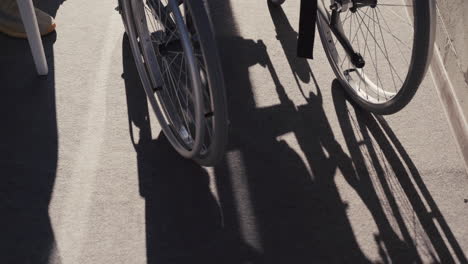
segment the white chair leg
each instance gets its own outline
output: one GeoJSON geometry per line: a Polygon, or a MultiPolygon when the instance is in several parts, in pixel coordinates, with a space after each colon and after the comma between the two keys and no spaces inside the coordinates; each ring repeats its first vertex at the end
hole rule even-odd
{"type": "Polygon", "coordinates": [[[42,40],[40,34],[37,20],[32,0],[17,0],[17,1],[22,19],[27,34],[28,40],[34,60],[36,67],[36,69],[39,75],[48,75],[48,67],[43,47],[42,40]]]}

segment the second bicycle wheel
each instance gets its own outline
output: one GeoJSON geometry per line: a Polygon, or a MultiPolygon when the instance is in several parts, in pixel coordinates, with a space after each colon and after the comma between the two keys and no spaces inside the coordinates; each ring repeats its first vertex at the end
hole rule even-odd
{"type": "Polygon", "coordinates": [[[122,13],[139,74],[151,105],[154,109],[162,129],[172,145],[182,156],[194,159],[202,165],[214,165],[224,152],[227,136],[227,116],[224,83],[211,23],[207,13],[207,9],[203,0],[192,0],[188,1],[178,0],[122,0],[122,13]]]}
{"type": "Polygon", "coordinates": [[[364,58],[365,65],[361,68],[355,66],[330,28],[333,13],[331,9],[329,0],[319,0],[318,28],[325,51],[332,67],[337,77],[353,100],[366,109],[378,114],[392,114],[402,109],[413,97],[424,77],[432,57],[435,29],[435,5],[434,0],[421,1],[417,0],[352,0],[350,6],[339,9],[336,13],[335,27],[340,27],[344,35],[356,52],[364,58]]]}

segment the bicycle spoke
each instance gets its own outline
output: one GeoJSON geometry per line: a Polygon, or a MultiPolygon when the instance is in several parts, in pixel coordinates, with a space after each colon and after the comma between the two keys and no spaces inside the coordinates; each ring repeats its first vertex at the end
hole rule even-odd
{"type": "MultiPolygon", "coordinates": [[[[393,33],[388,29],[383,28],[383,30],[387,32],[389,34],[396,40],[397,40],[403,44],[407,48],[410,50],[411,50],[411,47],[407,44],[405,43],[393,33]]],[[[380,12],[381,12],[379,8],[377,7],[376,9],[380,12]]],[[[385,18],[385,16],[384,18],[382,14],[383,19],[384,19],[385,24],[386,23],[385,18]]],[[[373,21],[375,22],[379,24],[381,23],[377,21],[373,21]]],[[[366,15],[367,17],[368,15],[362,12],[361,13],[366,15]]],[[[378,15],[377,18],[378,20],[378,15]]],[[[371,19],[373,19],[372,17],[371,19]]]]}
{"type": "MultiPolygon", "coordinates": [[[[388,52],[385,41],[384,38],[385,40],[382,30],[382,28],[379,22],[379,27],[382,40],[384,47],[387,53],[387,57],[388,56],[388,52]]],[[[392,78],[392,83],[393,81],[395,91],[398,92],[398,89],[395,81],[393,72],[389,64],[389,70],[391,74],[392,78]]],[[[378,12],[374,10],[374,14],[376,12],[378,12]]],[[[377,20],[379,19],[377,15],[377,20]]],[[[374,23],[375,25],[375,22],[374,23]]]]}
{"type": "Polygon", "coordinates": [[[403,22],[407,24],[411,27],[413,26],[407,21],[407,20],[403,18],[395,12],[394,11],[390,9],[389,11],[391,12],[398,18],[403,22]]]}
{"type": "MultiPolygon", "coordinates": [[[[401,57],[405,60],[407,66],[409,66],[409,63],[406,57],[403,53],[400,47],[401,46],[397,44],[396,41],[397,40],[401,41],[402,44],[405,44],[398,38],[393,38],[394,40],[395,45],[399,48],[400,53],[401,57]]],[[[390,31],[390,28],[385,18],[382,13],[382,11],[378,8],[377,7],[378,12],[382,15],[382,18],[385,24],[389,31],[390,31]]],[[[412,48],[408,46],[407,46],[411,53],[412,49],[412,48]]]]}
{"type": "MultiPolygon", "coordinates": [[[[392,69],[396,72],[396,68],[395,70],[392,64],[391,64],[389,59],[382,50],[382,49],[378,43],[375,37],[375,36],[372,35],[372,32],[371,35],[371,36],[374,40],[376,45],[384,55],[385,59],[389,62],[390,65],[392,65],[392,69]]],[[[401,77],[397,74],[397,75],[401,81],[402,81],[401,77]]],[[[366,24],[366,29],[370,31],[368,27],[367,26],[366,24]]]]}
{"type": "MultiPolygon", "coordinates": [[[[372,58],[372,53],[369,47],[367,41],[365,44],[365,47],[368,51],[369,52],[371,61],[375,71],[377,72],[377,70],[375,62],[372,58]]],[[[377,76],[377,83],[381,82],[381,81],[378,75],[377,76]]],[[[360,31],[362,35],[363,37],[364,35],[364,33],[361,27],[360,31]]],[[[369,29],[368,31],[372,38],[372,34],[369,29]]],[[[366,27],[367,29],[367,24],[366,27]]],[[[356,14],[358,14],[357,12],[356,14]]]]}
{"type": "Polygon", "coordinates": [[[390,4],[382,4],[380,3],[377,5],[382,6],[400,6],[411,7],[414,5],[404,5],[390,4]]]}
{"type": "MultiPolygon", "coordinates": [[[[368,84],[369,83],[365,82],[366,96],[368,97],[369,92],[368,91],[368,84]]],[[[366,32],[366,35],[364,39],[364,43],[367,43],[369,32],[366,32]]],[[[367,51],[368,50],[364,49],[363,54],[364,59],[366,57],[366,53],[367,51]]],[[[362,82],[362,78],[359,78],[359,86],[358,86],[360,90],[360,86],[362,82]]],[[[362,68],[363,74],[365,77],[365,73],[364,75],[366,68],[365,66],[364,68],[362,68]]]]}

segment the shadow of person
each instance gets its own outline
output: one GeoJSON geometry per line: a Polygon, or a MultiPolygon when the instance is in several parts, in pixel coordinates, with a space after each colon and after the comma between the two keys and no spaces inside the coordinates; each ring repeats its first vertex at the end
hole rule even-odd
{"type": "MultiPolygon", "coordinates": [[[[297,106],[290,100],[271,61],[265,45],[261,42],[240,37],[235,25],[230,6],[229,1],[214,1],[211,5],[215,11],[212,16],[218,32],[221,53],[227,86],[231,123],[230,146],[225,160],[214,169],[226,226],[233,233],[237,233],[244,241],[255,249],[257,255],[250,263],[338,263],[347,261],[353,263],[364,263],[369,262],[360,249],[356,241],[346,214],[346,206],[340,198],[333,178],[337,169],[352,171],[350,160],[343,152],[336,141],[323,108],[320,88],[316,86],[317,92],[308,95],[308,104],[297,106]],[[280,104],[259,108],[255,103],[254,88],[250,80],[249,67],[260,65],[268,69],[274,84],[271,95],[268,91],[256,91],[257,95],[278,97],[280,104]],[[298,143],[295,148],[292,139],[298,143]]],[[[315,78],[306,60],[296,58],[294,52],[284,52],[300,89],[301,82],[309,82],[315,78]]],[[[280,15],[271,14],[284,48],[295,40],[296,36],[283,13],[274,11],[280,15]]]]}
{"type": "MultiPolygon", "coordinates": [[[[310,93],[307,105],[297,107],[299,113],[305,122],[309,121],[314,124],[315,128],[311,130],[309,126],[299,126],[295,132],[299,145],[309,161],[314,175],[327,176],[326,168],[339,168],[349,183],[354,187],[368,207],[379,229],[379,234],[374,237],[380,249],[382,259],[394,262],[424,262],[429,261],[452,263],[456,257],[460,262],[466,262],[466,258],[431,196],[426,188],[416,167],[412,162],[405,150],[383,118],[374,116],[360,109],[356,109],[356,119],[359,126],[353,130],[343,117],[347,113],[344,102],[344,96],[336,91],[342,89],[335,79],[332,86],[336,111],[340,122],[352,160],[343,152],[340,146],[335,140],[328,122],[320,122],[316,117],[325,117],[323,110],[320,90],[317,88],[317,95],[310,93]],[[417,238],[411,237],[416,228],[431,241],[431,246],[423,248],[417,238]],[[405,202],[416,212],[419,223],[417,227],[408,222],[408,216],[414,213],[399,207],[405,202]],[[404,195],[397,193],[388,178],[389,169],[393,171],[401,187],[400,190],[404,195]],[[439,226],[444,227],[442,236],[431,219],[427,214],[424,203],[429,204],[439,226]],[[317,148],[312,147],[318,141],[327,152],[328,158],[309,151],[317,148]],[[374,187],[375,181],[380,182],[385,197],[379,197],[378,192],[374,187]],[[353,131],[359,131],[363,138],[361,142],[354,140],[353,131]],[[367,148],[367,156],[362,154],[360,147],[363,143],[367,148]],[[390,206],[390,210],[385,210],[382,204],[382,200],[386,200],[390,206]],[[314,164],[321,164],[319,171],[314,171],[314,164]],[[390,223],[392,221],[398,222],[398,228],[394,228],[390,223]],[[444,242],[443,236],[447,237],[448,245],[444,242]],[[388,219],[387,215],[392,215],[394,219],[388,219]],[[367,167],[362,164],[372,164],[367,167]],[[454,254],[449,251],[450,246],[454,254]],[[412,185],[414,181],[418,186],[412,185]],[[422,198],[417,194],[422,193],[422,198]],[[373,143],[371,137],[375,138],[373,143]],[[395,146],[395,150],[390,146],[395,146]],[[371,160],[366,162],[366,158],[371,160]]],[[[269,10],[280,42],[283,48],[293,74],[304,81],[308,71],[317,86],[317,83],[306,60],[297,58],[291,47],[295,47],[296,34],[290,25],[281,7],[276,7],[269,4],[269,10]]],[[[316,177],[316,184],[324,180],[330,182],[320,188],[324,196],[336,192],[336,188],[326,188],[333,185],[332,177],[316,177]]],[[[281,86],[275,81],[278,94],[282,103],[288,99],[281,99],[285,93],[278,90],[281,86]]],[[[277,79],[276,74],[272,73],[273,79],[277,79]]],[[[332,202],[334,196],[327,200],[332,202]]],[[[295,77],[297,83],[299,78],[295,77]]]]}
{"type": "Polygon", "coordinates": [[[209,187],[209,176],[206,170],[193,161],[183,158],[175,151],[162,133],[162,131],[156,139],[152,139],[150,119],[145,92],[140,82],[129,44],[128,37],[125,35],[123,43],[123,61],[130,134],[137,155],[139,187],[141,196],[145,199],[145,210],[147,262],[160,264],[169,263],[173,264],[182,263],[227,263],[220,260],[224,255],[221,237],[222,220],[219,207],[209,187]]]}
{"type": "MultiPolygon", "coordinates": [[[[255,218],[257,238],[261,251],[258,263],[273,263],[332,262],[336,263],[347,260],[358,263],[367,262],[356,242],[345,210],[346,206],[340,198],[334,179],[337,169],[353,173],[350,161],[334,138],[330,125],[323,109],[320,90],[317,86],[317,94],[310,93],[307,105],[296,106],[289,99],[280,83],[275,82],[275,87],[281,104],[261,108],[236,102],[236,98],[247,98],[246,91],[236,90],[240,95],[229,97],[232,123],[230,152],[239,152],[240,161],[229,154],[223,164],[216,168],[216,175],[219,185],[221,204],[226,211],[225,204],[233,206],[232,210],[242,216],[226,213],[229,217],[242,218],[244,213],[237,208],[239,202],[250,203],[255,218]],[[244,192],[240,188],[248,188],[250,195],[250,201],[231,201],[236,195],[227,195],[227,186],[231,186],[231,192],[244,192]],[[282,137],[290,132],[297,141],[301,151],[305,156],[305,160],[282,137]],[[242,169],[233,172],[231,163],[243,165],[242,169]],[[239,178],[244,178],[247,184],[239,186],[239,178]]],[[[257,63],[265,63],[274,79],[279,80],[275,71],[261,42],[240,39],[236,37],[226,41],[237,48],[235,52],[238,59],[236,65],[237,69],[246,69],[244,73],[236,72],[235,81],[229,78],[227,82],[244,89],[253,88],[249,82],[240,84],[240,80],[247,80],[249,64],[256,58],[257,63]],[[249,54],[247,64],[242,64],[242,54],[249,54]]],[[[244,223],[237,223],[239,230],[244,223]]]]}
{"type": "Polygon", "coordinates": [[[332,85],[332,94],[338,119],[356,171],[355,175],[345,175],[346,180],[356,191],[369,210],[380,232],[374,238],[379,248],[381,258],[391,263],[466,263],[466,257],[425,185],[416,167],[400,142],[383,117],[373,115],[357,107],[351,107],[347,104],[343,89],[336,79],[332,85]],[[436,222],[441,228],[436,228],[436,222]]]}
{"type": "MultiPolygon", "coordinates": [[[[0,99],[0,112],[3,117],[3,125],[0,134],[1,141],[0,146],[0,263],[60,263],[60,257],[57,251],[53,230],[49,214],[49,206],[55,180],[58,155],[58,142],[56,112],[55,93],[54,55],[53,48],[56,38],[56,33],[43,38],[43,44],[49,67],[49,75],[45,77],[38,77],[27,40],[13,39],[0,33],[0,88],[2,92],[0,99]]],[[[44,3],[50,10],[57,9],[59,5],[48,5],[44,3]]]]}

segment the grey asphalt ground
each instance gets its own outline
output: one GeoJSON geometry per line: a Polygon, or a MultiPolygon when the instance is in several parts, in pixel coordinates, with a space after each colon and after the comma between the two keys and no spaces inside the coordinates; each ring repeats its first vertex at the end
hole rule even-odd
{"type": "Polygon", "coordinates": [[[432,82],[428,77],[410,105],[396,115],[383,117],[372,115],[351,105],[336,80],[318,41],[315,60],[308,61],[294,57],[298,20],[298,1],[289,1],[280,9],[269,10],[266,1],[210,1],[226,77],[231,124],[229,149],[224,160],[216,168],[203,168],[178,156],[159,132],[157,122],[147,105],[119,15],[114,11],[115,1],[76,1],[44,0],[37,4],[56,16],[58,26],[57,33],[43,39],[51,71],[47,78],[37,78],[27,42],[0,35],[0,108],[4,119],[0,132],[0,263],[325,263],[467,263],[468,241],[468,178],[432,82]]]}

